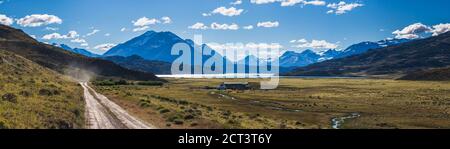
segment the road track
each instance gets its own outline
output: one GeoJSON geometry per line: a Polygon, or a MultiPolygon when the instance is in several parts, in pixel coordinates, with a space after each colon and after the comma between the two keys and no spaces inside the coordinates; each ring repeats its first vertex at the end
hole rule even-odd
{"type": "Polygon", "coordinates": [[[84,90],[84,98],[86,102],[86,127],[89,129],[156,129],[153,125],[148,124],[141,120],[137,118],[132,116],[126,111],[118,105],[111,101],[105,96],[96,92],[96,91],[89,86],[87,82],[80,82],[80,84],[84,90]]]}

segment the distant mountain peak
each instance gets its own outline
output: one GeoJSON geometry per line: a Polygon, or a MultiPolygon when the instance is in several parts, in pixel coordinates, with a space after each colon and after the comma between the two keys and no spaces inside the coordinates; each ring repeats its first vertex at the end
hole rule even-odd
{"type": "Polygon", "coordinates": [[[96,54],[93,53],[85,49],[79,48],[73,48],[65,44],[62,44],[52,43],[53,46],[59,47],[65,50],[75,53],[83,55],[89,57],[100,57],[100,55],[96,54]]]}
{"type": "Polygon", "coordinates": [[[126,57],[134,55],[137,55],[147,60],[154,60],[168,62],[172,62],[176,57],[170,54],[172,46],[177,43],[182,42],[189,44],[190,40],[185,40],[181,38],[175,34],[169,31],[158,32],[152,31],[148,31],[143,34],[132,39],[116,46],[107,51],[103,56],[122,56],[126,57]]]}
{"type": "Polygon", "coordinates": [[[158,33],[152,30],[151,30],[149,31],[148,31],[141,35],[144,36],[150,36],[156,34],[154,33],[158,33]]]}

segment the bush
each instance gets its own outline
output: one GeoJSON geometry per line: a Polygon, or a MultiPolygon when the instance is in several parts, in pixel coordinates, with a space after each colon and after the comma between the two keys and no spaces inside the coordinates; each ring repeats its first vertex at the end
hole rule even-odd
{"type": "Polygon", "coordinates": [[[146,99],[141,99],[139,102],[139,106],[143,108],[146,108],[151,106],[151,101],[150,101],[146,99]]]}
{"type": "Polygon", "coordinates": [[[170,112],[170,110],[168,109],[164,109],[160,110],[160,112],[161,114],[170,112]]]}
{"type": "Polygon", "coordinates": [[[122,80],[115,80],[109,79],[111,80],[98,80],[93,82],[94,85],[101,86],[107,86],[122,85],[126,85],[130,84],[125,80],[121,79],[122,80]]]}
{"type": "Polygon", "coordinates": [[[186,120],[194,119],[195,117],[192,115],[187,115],[183,118],[186,120]]]}
{"type": "Polygon", "coordinates": [[[231,114],[231,112],[229,111],[224,111],[222,114],[225,116],[230,116],[231,114]]]}
{"type": "Polygon", "coordinates": [[[182,125],[184,122],[180,120],[174,120],[174,124],[178,125],[182,125]]]}
{"type": "Polygon", "coordinates": [[[138,84],[136,85],[151,86],[162,86],[163,84],[163,82],[157,81],[141,81],[136,83],[138,84]]]}
{"type": "Polygon", "coordinates": [[[39,95],[44,96],[61,95],[59,94],[61,93],[57,90],[51,89],[43,89],[39,90],[39,95]]]}
{"type": "Polygon", "coordinates": [[[6,93],[8,94],[4,94],[2,97],[2,100],[5,101],[7,101],[13,103],[17,103],[17,96],[16,95],[11,93],[6,93]]]}

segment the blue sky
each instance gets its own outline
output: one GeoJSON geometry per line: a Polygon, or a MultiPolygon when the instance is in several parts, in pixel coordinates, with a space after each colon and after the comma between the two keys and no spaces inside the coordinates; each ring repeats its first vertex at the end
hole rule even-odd
{"type": "Polygon", "coordinates": [[[277,43],[285,49],[300,51],[306,49],[314,49],[318,51],[330,48],[342,49],[352,44],[364,41],[376,41],[388,38],[401,37],[415,38],[414,35],[424,32],[431,34],[434,25],[445,24],[440,27],[448,30],[450,21],[450,1],[446,0],[316,0],[241,0],[239,5],[239,0],[38,0],[0,0],[0,21],[3,16],[3,23],[23,30],[29,34],[35,36],[39,41],[51,43],[63,43],[75,47],[86,48],[96,53],[103,53],[108,46],[124,42],[143,33],[147,30],[166,31],[170,31],[184,38],[193,38],[195,34],[202,34],[204,43],[233,43],[237,42],[246,43],[277,43]],[[412,31],[404,28],[412,24],[412,31]],[[54,35],[47,38],[42,37],[50,34],[54,35]],[[74,30],[77,34],[67,34],[74,30]],[[88,37],[94,30],[99,30],[88,37]],[[12,19],[9,23],[5,17],[12,19]],[[217,26],[211,27],[214,22],[217,26]],[[136,31],[140,28],[146,30],[136,31]],[[396,34],[392,33],[399,30],[396,34]]]}

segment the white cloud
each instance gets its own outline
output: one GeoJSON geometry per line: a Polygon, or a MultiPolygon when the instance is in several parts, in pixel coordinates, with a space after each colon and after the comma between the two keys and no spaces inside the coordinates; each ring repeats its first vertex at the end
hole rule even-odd
{"type": "Polygon", "coordinates": [[[116,47],[116,44],[108,43],[104,44],[101,44],[94,47],[94,49],[105,51],[106,51],[114,47],[115,45],[116,47]]]}
{"type": "Polygon", "coordinates": [[[206,17],[211,16],[213,15],[210,13],[202,13],[202,16],[206,17]]]}
{"type": "Polygon", "coordinates": [[[250,30],[254,28],[253,25],[247,25],[249,26],[244,26],[243,29],[250,30]]]}
{"type": "Polygon", "coordinates": [[[57,39],[63,39],[68,38],[64,35],[62,35],[58,33],[53,33],[45,35],[41,38],[46,40],[57,39]]]}
{"type": "Polygon", "coordinates": [[[304,39],[295,40],[291,40],[290,43],[304,43],[309,42],[307,40],[303,38],[304,39]]]}
{"type": "Polygon", "coordinates": [[[45,30],[55,31],[60,29],[59,28],[53,27],[46,27],[45,30]]]}
{"type": "Polygon", "coordinates": [[[307,5],[324,6],[326,5],[326,2],[322,0],[310,0],[312,1],[304,0],[251,0],[250,2],[254,4],[267,4],[272,3],[279,2],[281,6],[285,7],[288,6],[293,6],[298,4],[307,5]]]}
{"type": "Polygon", "coordinates": [[[238,25],[234,23],[230,24],[220,24],[215,22],[213,23],[212,23],[210,27],[212,28],[210,29],[217,30],[238,30],[239,28],[239,26],[238,25]]]}
{"type": "Polygon", "coordinates": [[[31,35],[29,36],[35,39],[37,39],[37,36],[35,35],[31,35]]]}
{"type": "Polygon", "coordinates": [[[68,31],[70,32],[66,35],[68,37],[66,38],[70,38],[68,39],[79,37],[79,34],[75,31],[68,31]]]}
{"type": "Polygon", "coordinates": [[[338,2],[340,3],[332,3],[327,5],[327,7],[333,9],[326,12],[329,14],[334,13],[334,14],[339,15],[344,14],[358,7],[361,7],[365,5],[358,3],[347,3],[343,1],[338,2]]]}
{"type": "MultiPolygon", "coordinates": [[[[199,22],[196,23],[188,27],[189,29],[202,30],[212,29],[213,30],[238,30],[240,28],[239,25],[234,23],[230,24],[225,24],[227,23],[222,24],[215,22],[212,23],[208,26],[203,23],[199,22]]],[[[249,25],[251,26],[247,26],[243,28],[245,29],[250,29],[254,26],[249,25]]]]}
{"type": "Polygon", "coordinates": [[[154,18],[150,19],[146,17],[142,17],[135,21],[132,21],[132,22],[134,26],[141,27],[151,25],[153,25],[161,22],[159,20],[154,18]]]}
{"type": "Polygon", "coordinates": [[[103,35],[106,36],[107,36],[107,37],[111,35],[110,33],[106,33],[106,34],[103,35]]]}
{"type": "Polygon", "coordinates": [[[64,21],[58,17],[54,15],[42,14],[35,14],[31,15],[27,15],[26,17],[18,19],[16,23],[23,27],[37,27],[45,25],[54,24],[60,24],[64,21]]]}
{"type": "Polygon", "coordinates": [[[79,37],[79,34],[75,31],[69,31],[66,35],[62,35],[58,33],[54,33],[48,34],[43,36],[42,39],[46,40],[57,39],[71,39],[79,37]]]}
{"type": "Polygon", "coordinates": [[[135,21],[132,21],[134,27],[133,32],[143,31],[149,29],[149,26],[152,25],[160,24],[160,23],[164,24],[168,24],[172,23],[172,19],[170,17],[166,16],[165,16],[160,19],[152,18],[142,17],[135,21]]]}
{"type": "Polygon", "coordinates": [[[85,35],[86,37],[94,35],[99,32],[101,31],[97,29],[95,29],[93,30],[89,33],[85,35]]]}
{"type": "Polygon", "coordinates": [[[161,18],[163,24],[168,24],[172,23],[172,19],[169,17],[166,16],[161,18]]]}
{"type": "Polygon", "coordinates": [[[87,43],[82,43],[80,46],[84,47],[88,47],[90,45],[87,43]]]}
{"type": "Polygon", "coordinates": [[[400,39],[415,39],[420,38],[420,36],[416,34],[406,34],[402,35],[396,35],[395,38],[400,39]]]}
{"type": "Polygon", "coordinates": [[[212,11],[210,14],[220,14],[226,16],[232,17],[233,16],[237,16],[241,14],[244,10],[242,9],[238,9],[234,7],[227,8],[222,6],[223,7],[219,7],[212,11]]]}
{"type": "Polygon", "coordinates": [[[445,23],[447,24],[442,24],[434,25],[433,28],[432,32],[433,34],[431,35],[436,36],[438,36],[439,35],[450,31],[450,23],[445,23]]]}
{"type": "Polygon", "coordinates": [[[120,32],[121,31],[122,32],[127,31],[127,28],[121,28],[120,32]]]}
{"type": "Polygon", "coordinates": [[[299,48],[310,48],[316,50],[331,49],[335,49],[339,47],[337,44],[331,43],[324,40],[313,40],[310,42],[309,42],[305,39],[302,39],[298,40],[292,40],[291,43],[298,43],[292,47],[299,48]]]}
{"type": "Polygon", "coordinates": [[[435,25],[431,27],[423,24],[421,23],[415,23],[413,24],[412,24],[403,28],[404,29],[394,31],[392,34],[394,34],[396,39],[416,39],[421,37],[421,35],[424,35],[425,36],[430,34],[430,32],[432,36],[437,36],[439,35],[450,31],[450,23],[443,23],[435,25]]]}
{"type": "Polygon", "coordinates": [[[204,30],[208,29],[208,26],[207,26],[203,23],[198,22],[188,27],[190,29],[200,30],[204,30]]]}
{"type": "Polygon", "coordinates": [[[326,2],[321,0],[314,0],[310,1],[304,1],[303,4],[306,5],[322,6],[326,5],[326,2]]]}
{"type": "Polygon", "coordinates": [[[0,14],[0,24],[1,24],[9,26],[13,24],[14,23],[13,19],[6,16],[7,15],[0,14]]]}
{"type": "Polygon", "coordinates": [[[281,6],[293,6],[299,3],[301,3],[305,1],[303,0],[286,0],[281,2],[281,6]]]}
{"type": "Polygon", "coordinates": [[[242,4],[242,0],[236,0],[235,2],[231,2],[230,5],[238,5],[242,4]]]}
{"type": "Polygon", "coordinates": [[[265,4],[277,2],[280,2],[282,0],[251,0],[250,2],[254,4],[265,4]]]}
{"type": "Polygon", "coordinates": [[[133,29],[133,32],[136,32],[148,30],[150,27],[148,26],[144,26],[142,27],[138,27],[133,29]]]}
{"type": "Polygon", "coordinates": [[[76,43],[86,43],[86,40],[80,38],[76,38],[76,39],[71,40],[71,42],[76,43]]]}
{"type": "Polygon", "coordinates": [[[308,5],[322,6],[326,5],[326,2],[321,0],[313,0],[309,1],[303,0],[282,0],[281,2],[281,6],[293,6],[297,4],[308,5]]]}
{"type": "Polygon", "coordinates": [[[429,27],[421,23],[415,23],[406,27],[401,30],[397,30],[392,33],[392,34],[396,35],[395,38],[400,39],[415,39],[421,37],[418,35],[429,32],[433,30],[429,27]]]}
{"type": "Polygon", "coordinates": [[[279,26],[279,22],[278,21],[270,22],[272,21],[268,21],[266,22],[261,22],[257,23],[257,26],[260,27],[264,27],[268,28],[277,27],[279,26]]]}

